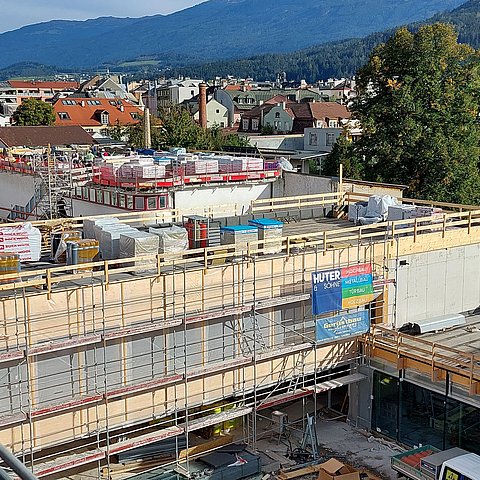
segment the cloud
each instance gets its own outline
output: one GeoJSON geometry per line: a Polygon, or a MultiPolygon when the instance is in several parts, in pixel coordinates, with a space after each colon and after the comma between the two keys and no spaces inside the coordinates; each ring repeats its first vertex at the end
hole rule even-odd
{"type": "Polygon", "coordinates": [[[56,19],[63,19],[82,20],[101,16],[136,17],[159,14],[168,14],[202,2],[202,0],[143,0],[139,2],[133,2],[129,0],[83,0],[79,2],[71,2],[63,0],[19,0],[15,3],[10,0],[0,0],[0,10],[2,14],[0,18],[0,31],[10,31],[25,25],[56,19]]]}

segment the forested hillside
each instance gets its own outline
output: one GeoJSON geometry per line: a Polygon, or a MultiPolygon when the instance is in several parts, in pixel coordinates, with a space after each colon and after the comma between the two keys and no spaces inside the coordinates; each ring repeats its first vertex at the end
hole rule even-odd
{"type": "MultiPolygon", "coordinates": [[[[396,29],[392,29],[379,33],[372,34],[362,39],[353,39],[330,43],[286,54],[276,54],[256,56],[245,59],[227,62],[214,62],[190,68],[176,69],[171,73],[207,78],[230,75],[241,77],[252,77],[258,79],[275,79],[278,72],[287,72],[287,79],[296,80],[305,79],[310,82],[331,77],[342,77],[354,75],[362,65],[366,63],[370,53],[375,46],[388,40],[393,34],[396,29]]],[[[425,22],[410,24],[408,28],[415,32],[421,24],[440,22],[452,24],[459,34],[459,42],[469,44],[475,48],[480,48],[480,0],[471,0],[450,12],[435,15],[425,22]]]]}

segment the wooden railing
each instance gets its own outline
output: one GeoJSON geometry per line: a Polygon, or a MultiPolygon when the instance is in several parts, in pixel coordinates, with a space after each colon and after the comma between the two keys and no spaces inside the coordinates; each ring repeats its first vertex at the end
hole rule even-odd
{"type": "Polygon", "coordinates": [[[281,211],[296,210],[310,209],[344,202],[346,194],[337,192],[328,193],[314,194],[299,196],[285,197],[262,199],[252,201],[251,206],[251,214],[266,213],[281,211]]]}
{"type": "MultiPolygon", "coordinates": [[[[236,216],[236,212],[240,209],[240,204],[229,204],[199,207],[193,206],[189,208],[129,212],[123,213],[82,217],[67,218],[33,221],[29,223],[38,228],[53,229],[60,231],[64,228],[81,228],[85,218],[93,220],[107,217],[114,217],[119,219],[122,223],[131,224],[146,224],[176,222],[181,222],[183,217],[189,215],[198,215],[205,216],[210,218],[226,216],[236,216]]],[[[25,222],[10,223],[0,224],[0,227],[8,227],[21,225],[25,222]]]]}
{"type": "Polygon", "coordinates": [[[440,369],[451,372],[464,378],[472,384],[480,381],[480,355],[439,344],[417,336],[406,335],[384,327],[373,325],[370,332],[364,339],[371,357],[375,357],[375,351],[381,350],[393,353],[398,359],[405,358],[410,359],[423,364],[432,371],[435,369],[440,369]]]}
{"type": "MultiPolygon", "coordinates": [[[[278,254],[288,256],[300,254],[307,250],[321,252],[347,246],[365,245],[393,240],[400,240],[404,237],[408,237],[415,243],[420,236],[435,235],[445,238],[448,232],[462,229],[468,235],[476,233],[480,243],[480,232],[474,228],[480,227],[480,210],[445,214],[440,217],[427,217],[418,219],[387,222],[366,226],[355,226],[333,230],[288,236],[280,239],[260,240],[248,243],[244,251],[239,252],[234,245],[226,245],[188,250],[173,259],[170,255],[155,254],[132,258],[125,258],[72,266],[52,266],[52,268],[21,272],[2,276],[1,290],[31,286],[45,289],[51,292],[52,286],[55,282],[77,279],[87,276],[101,277],[107,286],[111,273],[140,272],[147,270],[144,265],[138,265],[138,262],[148,262],[158,275],[167,267],[183,265],[190,268],[206,268],[225,263],[226,259],[256,256],[267,259],[272,245],[281,242],[281,250],[278,254]]],[[[119,217],[122,221],[136,223],[157,218],[163,212],[142,212],[136,215],[130,213],[119,217]]],[[[44,224],[51,222],[32,222],[44,224]]],[[[80,223],[82,219],[74,219],[80,223]]]]}
{"type": "MultiPolygon", "coordinates": [[[[426,206],[436,207],[453,211],[457,211],[461,212],[463,211],[478,210],[480,206],[476,205],[467,205],[445,202],[434,201],[417,199],[403,197],[398,199],[402,204],[406,204],[426,206]]],[[[354,192],[346,192],[346,196],[345,201],[348,203],[353,203],[361,201],[367,201],[371,194],[366,193],[354,192]]]]}

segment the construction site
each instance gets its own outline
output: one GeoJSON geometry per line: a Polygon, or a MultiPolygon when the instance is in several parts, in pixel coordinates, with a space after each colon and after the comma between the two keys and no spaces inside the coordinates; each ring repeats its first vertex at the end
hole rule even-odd
{"type": "MultiPolygon", "coordinates": [[[[271,472],[286,480],[321,470],[315,464],[325,459],[317,440],[321,412],[347,419],[350,425],[406,445],[432,443],[443,449],[457,445],[479,454],[480,398],[477,311],[480,301],[480,207],[397,198],[398,204],[426,208],[426,216],[361,225],[349,223],[346,213],[350,207],[389,187],[344,185],[341,179],[337,191],[253,200],[247,213],[228,205],[115,214],[117,222],[139,230],[201,218],[235,232],[238,226],[265,219],[282,222],[282,236],[211,246],[201,230],[192,229],[195,242],[182,253],[144,253],[109,260],[95,254],[75,264],[48,262],[54,234],[76,231],[88,239],[92,222],[106,218],[85,217],[32,221],[31,226],[40,230],[42,261],[22,263],[21,269],[2,274],[0,286],[1,315],[0,352],[0,440],[39,478],[185,478],[214,475],[199,472],[198,457],[220,451],[252,467],[271,445],[280,446],[270,458],[271,472]],[[318,341],[317,322],[328,315],[312,310],[312,276],[320,272],[367,266],[374,280],[370,301],[347,308],[349,312],[367,311],[370,327],[367,333],[318,341]],[[398,332],[407,323],[420,325],[419,336],[398,332]],[[287,454],[296,459],[288,465],[287,454]]],[[[260,466],[238,477],[267,473],[260,466]]],[[[7,223],[0,228],[17,228],[24,224],[7,223]]]]}

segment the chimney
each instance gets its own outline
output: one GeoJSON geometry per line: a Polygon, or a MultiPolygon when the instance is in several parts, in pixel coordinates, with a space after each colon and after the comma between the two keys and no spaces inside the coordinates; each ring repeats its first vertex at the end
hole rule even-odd
{"type": "Polygon", "coordinates": [[[199,85],[199,117],[200,125],[203,129],[207,129],[207,86],[204,82],[199,85]]]}

